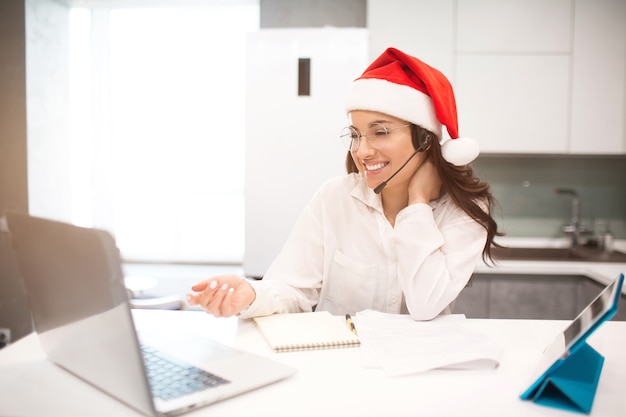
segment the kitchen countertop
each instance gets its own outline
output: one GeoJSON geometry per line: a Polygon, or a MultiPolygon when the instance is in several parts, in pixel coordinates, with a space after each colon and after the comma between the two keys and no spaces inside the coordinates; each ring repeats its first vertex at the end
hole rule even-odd
{"type": "MultiPolygon", "coordinates": [[[[475,269],[475,273],[492,274],[521,274],[544,275],[583,275],[603,285],[613,281],[618,274],[626,272],[626,263],[566,261],[504,260],[499,260],[493,265],[489,265],[481,261],[475,269]]],[[[496,241],[503,246],[516,247],[567,247],[568,239],[532,238],[500,238],[496,241]]],[[[626,253],[626,240],[616,240],[614,246],[615,250],[626,253]]],[[[626,295],[626,286],[621,292],[626,295]]]]}

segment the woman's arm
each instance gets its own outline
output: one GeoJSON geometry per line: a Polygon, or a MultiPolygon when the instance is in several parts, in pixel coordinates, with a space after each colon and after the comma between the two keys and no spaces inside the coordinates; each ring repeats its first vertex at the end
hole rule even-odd
{"type": "Polygon", "coordinates": [[[455,300],[467,284],[481,255],[487,236],[485,229],[448,200],[445,205],[440,206],[441,213],[437,222],[431,206],[424,204],[417,204],[409,206],[399,214],[396,220],[396,232],[398,255],[398,276],[409,312],[415,320],[430,320],[443,312],[447,306],[455,300]]]}

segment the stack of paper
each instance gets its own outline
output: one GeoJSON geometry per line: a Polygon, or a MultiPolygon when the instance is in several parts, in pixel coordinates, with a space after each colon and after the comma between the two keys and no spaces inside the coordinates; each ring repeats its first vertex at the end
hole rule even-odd
{"type": "Polygon", "coordinates": [[[484,335],[463,326],[466,318],[462,315],[443,316],[431,321],[425,322],[414,321],[407,315],[388,314],[369,310],[357,313],[356,322],[359,336],[361,340],[362,361],[365,367],[380,367],[390,376],[406,375],[437,368],[470,369],[490,369],[498,366],[502,355],[501,347],[484,335]]]}

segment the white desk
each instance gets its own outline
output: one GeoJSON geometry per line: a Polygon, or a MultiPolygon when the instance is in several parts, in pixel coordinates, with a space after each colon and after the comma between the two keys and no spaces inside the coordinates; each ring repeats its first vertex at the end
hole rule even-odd
{"type": "MultiPolygon", "coordinates": [[[[194,332],[204,335],[214,334],[219,341],[275,359],[296,367],[299,371],[294,377],[243,395],[198,410],[188,416],[378,416],[508,416],[574,416],[578,414],[544,407],[519,399],[519,395],[535,365],[542,350],[567,323],[563,321],[510,320],[468,320],[469,325],[499,341],[506,351],[498,370],[431,371],[407,377],[390,378],[379,369],[366,369],[361,366],[359,348],[351,348],[283,353],[272,353],[250,320],[216,319],[202,312],[182,311],[137,311],[136,318],[138,325],[159,327],[162,331],[183,326],[192,328],[194,332]]],[[[48,362],[41,351],[36,335],[31,335],[0,351],[0,415],[13,417],[138,416],[135,412],[48,362]]],[[[609,322],[602,325],[588,342],[606,358],[591,416],[626,417],[626,322],[609,322]]]]}

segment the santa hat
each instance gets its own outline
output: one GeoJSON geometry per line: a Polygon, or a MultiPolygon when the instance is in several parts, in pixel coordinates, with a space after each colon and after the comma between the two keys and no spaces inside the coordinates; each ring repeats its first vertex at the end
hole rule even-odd
{"type": "Polygon", "coordinates": [[[479,154],[478,144],[471,138],[459,138],[456,106],[453,89],[447,78],[438,70],[413,57],[393,48],[389,48],[370,65],[361,76],[354,81],[346,106],[347,111],[358,110],[368,110],[384,113],[418,125],[434,133],[442,139],[442,125],[446,126],[450,139],[442,143],[442,153],[445,160],[454,165],[461,166],[472,162],[479,154]]]}

